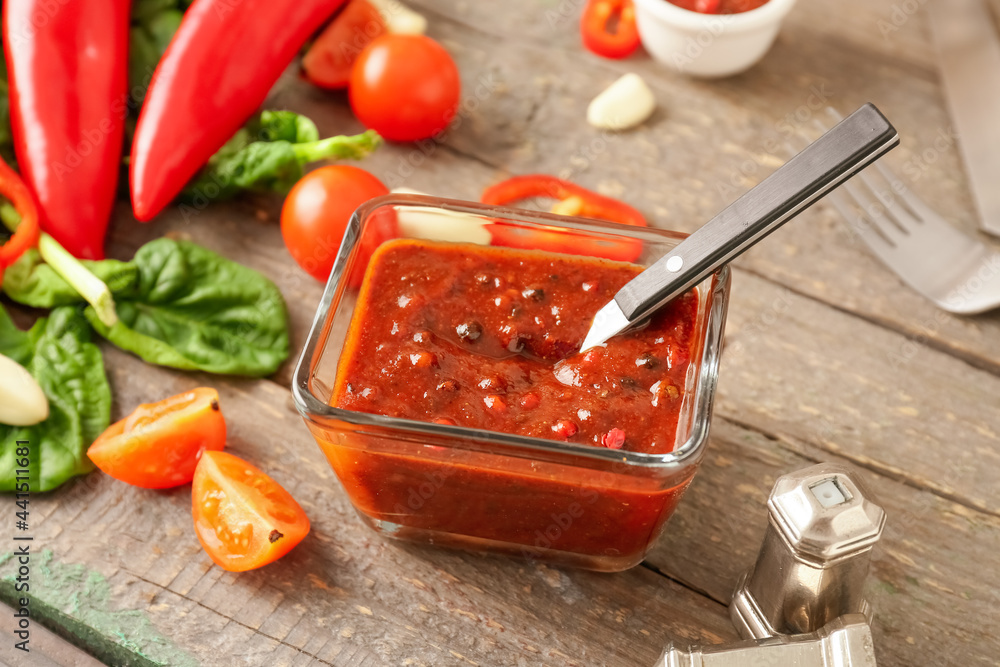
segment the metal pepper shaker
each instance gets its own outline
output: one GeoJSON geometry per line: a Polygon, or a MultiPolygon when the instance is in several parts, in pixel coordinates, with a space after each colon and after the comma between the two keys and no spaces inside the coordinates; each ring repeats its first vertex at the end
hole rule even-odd
{"type": "Polygon", "coordinates": [[[869,570],[871,549],[880,537],[885,521],[884,511],[846,465],[824,463],[785,475],[777,480],[768,501],[769,524],[755,565],[742,576],[737,586],[730,609],[732,619],[743,638],[758,639],[779,635],[813,633],[841,615],[861,613],[871,620],[871,610],[863,595],[864,582],[869,570]]]}
{"type": "Polygon", "coordinates": [[[725,645],[681,647],[669,644],[654,667],[783,667],[877,667],[871,632],[865,617],[860,615],[847,615],[836,619],[816,632],[804,635],[782,636],[746,641],[725,645]]]}

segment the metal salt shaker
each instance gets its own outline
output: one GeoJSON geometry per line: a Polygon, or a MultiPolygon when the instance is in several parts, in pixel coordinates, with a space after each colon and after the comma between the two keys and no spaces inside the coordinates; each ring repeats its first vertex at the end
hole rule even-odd
{"type": "Polygon", "coordinates": [[[837,618],[816,632],[807,635],[781,636],[753,640],[718,646],[680,648],[670,644],[654,667],[876,667],[871,631],[865,616],[855,614],[837,618]]]}
{"type": "Polygon", "coordinates": [[[885,521],[884,510],[873,501],[870,493],[845,465],[824,463],[785,475],[777,480],[768,501],[769,524],[755,565],[742,576],[736,589],[730,609],[732,619],[743,638],[753,639],[815,632],[842,615],[863,614],[870,622],[871,610],[863,596],[864,582],[869,570],[871,549],[880,537],[885,521]]]}

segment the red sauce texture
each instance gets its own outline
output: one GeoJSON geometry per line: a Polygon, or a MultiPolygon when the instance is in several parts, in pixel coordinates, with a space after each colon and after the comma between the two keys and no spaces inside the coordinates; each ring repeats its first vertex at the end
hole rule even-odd
{"type": "Polygon", "coordinates": [[[682,8],[701,13],[714,14],[731,14],[747,12],[765,5],[768,0],[667,0],[671,3],[682,8]]]}
{"type": "Polygon", "coordinates": [[[689,292],[659,311],[644,329],[614,339],[581,355],[577,353],[595,312],[642,269],[636,265],[540,252],[399,239],[382,246],[371,264],[346,342],[331,403],[340,408],[629,451],[665,454],[673,449],[697,315],[697,295],[689,292]]]}

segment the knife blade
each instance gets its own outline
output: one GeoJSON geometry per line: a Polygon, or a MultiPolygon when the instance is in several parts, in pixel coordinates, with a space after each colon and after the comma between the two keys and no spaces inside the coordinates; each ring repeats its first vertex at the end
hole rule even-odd
{"type": "Polygon", "coordinates": [[[719,268],[898,144],[899,138],[894,128],[873,105],[867,103],[812,143],[752,189],[743,195],[620,289],[612,300],[598,311],[582,345],[581,353],[636,324],[667,302],[691,288],[719,268]]]}
{"type": "Polygon", "coordinates": [[[981,229],[1000,236],[1000,121],[1000,42],[994,18],[984,0],[932,0],[928,6],[931,31],[939,56],[939,63],[949,112],[954,123],[970,186],[979,215],[981,229]]]}

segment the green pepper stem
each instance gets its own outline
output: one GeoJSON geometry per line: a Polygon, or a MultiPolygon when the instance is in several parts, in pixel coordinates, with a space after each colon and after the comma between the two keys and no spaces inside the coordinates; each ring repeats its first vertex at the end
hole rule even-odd
{"type": "Polygon", "coordinates": [[[381,145],[383,141],[380,135],[371,129],[361,134],[350,136],[336,136],[316,141],[297,144],[293,144],[292,148],[297,160],[303,164],[320,160],[341,158],[360,159],[368,155],[381,145]]]}
{"type": "MultiPolygon", "coordinates": [[[[118,322],[114,299],[108,286],[90,271],[76,258],[47,233],[42,232],[39,239],[38,249],[41,256],[47,264],[79,293],[95,310],[99,320],[110,328],[118,322]]],[[[0,220],[9,230],[14,231],[20,222],[20,216],[14,207],[9,202],[2,202],[0,206],[0,220]]]]}

